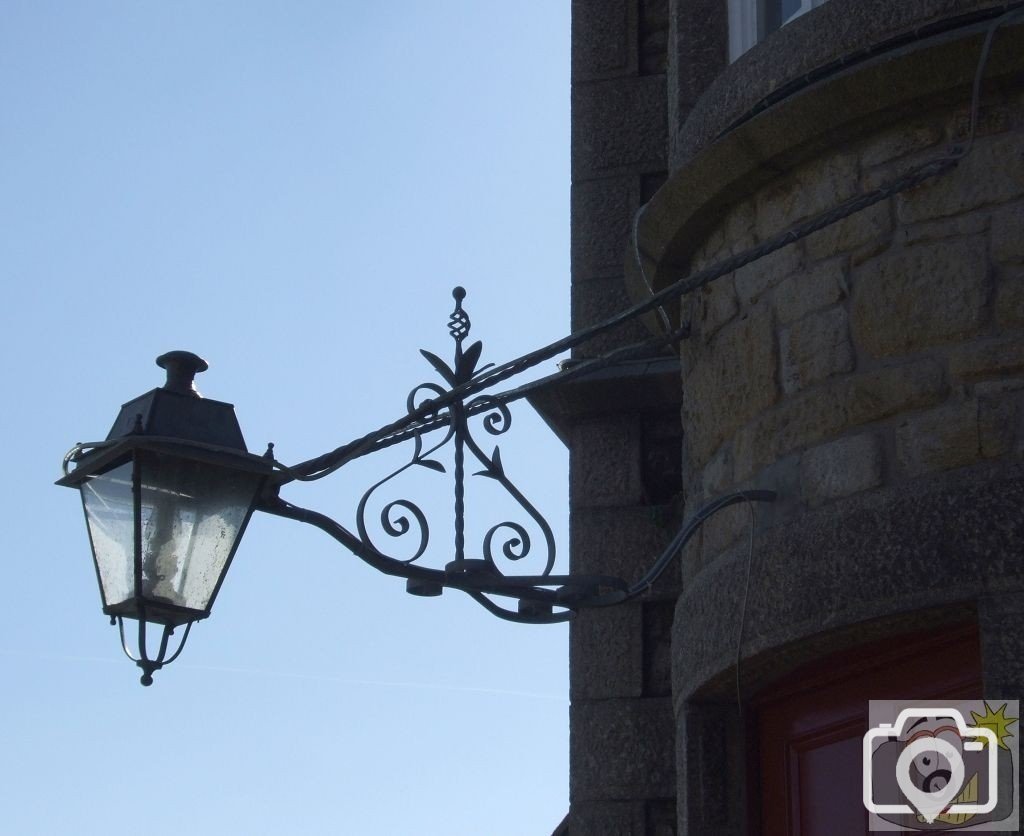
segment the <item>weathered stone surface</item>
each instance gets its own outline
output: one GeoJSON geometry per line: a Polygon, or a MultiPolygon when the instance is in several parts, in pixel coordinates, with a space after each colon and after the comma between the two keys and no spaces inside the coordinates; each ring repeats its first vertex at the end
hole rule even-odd
{"type": "Polygon", "coordinates": [[[1009,455],[1013,449],[1019,424],[1020,398],[1004,395],[979,398],[978,407],[978,431],[980,456],[987,458],[993,458],[1009,455]]]}
{"type": "MultiPolygon", "coordinates": [[[[926,611],[946,611],[958,601],[970,605],[980,596],[1012,591],[1020,601],[1024,580],[1024,464],[987,464],[850,496],[759,533],[755,546],[757,583],[751,585],[746,618],[744,656],[748,658],[769,650],[775,660],[810,636],[821,637],[823,623],[833,632],[897,612],[917,612],[911,629],[922,629],[926,611]]],[[[689,584],[677,605],[673,636],[673,691],[677,709],[719,674],[730,670],[735,662],[738,604],[746,568],[746,552],[738,547],[715,562],[689,584]]],[[[735,688],[732,676],[720,679],[726,696],[735,688]]],[[[751,674],[749,687],[757,688],[751,674]]]]}
{"type": "Polygon", "coordinates": [[[847,437],[813,448],[804,453],[801,460],[801,481],[804,498],[812,507],[880,485],[883,477],[883,453],[877,436],[871,432],[847,437]]]}
{"type": "Polygon", "coordinates": [[[744,774],[747,768],[744,747],[739,740],[740,719],[733,701],[716,702],[695,701],[681,705],[677,715],[678,810],[681,832],[689,836],[739,836],[748,832],[743,797],[744,774]]]}
{"type": "Polygon", "coordinates": [[[992,258],[996,263],[1015,263],[1024,262],[1024,203],[1017,204],[1003,208],[994,213],[991,220],[992,258]]]}
{"type": "Polygon", "coordinates": [[[979,434],[979,406],[974,400],[950,404],[922,414],[909,417],[896,431],[896,453],[899,466],[906,475],[912,477],[926,473],[956,468],[970,464],[982,458],[981,441],[979,434]]]}
{"type": "Polygon", "coordinates": [[[988,218],[983,212],[974,212],[968,214],[917,223],[900,227],[896,237],[901,244],[908,246],[917,243],[936,241],[950,238],[967,237],[984,232],[988,225],[988,218]]]}
{"type": "Polygon", "coordinates": [[[700,337],[706,342],[738,313],[739,308],[735,290],[733,276],[729,275],[720,278],[701,289],[698,295],[698,314],[694,323],[699,331],[700,337]]]}
{"type": "Polygon", "coordinates": [[[702,488],[703,498],[709,498],[723,492],[735,482],[734,476],[732,446],[731,444],[724,444],[715,454],[703,469],[702,476],[702,488]]]}
{"type": "Polygon", "coordinates": [[[984,692],[987,697],[997,699],[1017,699],[1016,695],[1024,692],[1024,596],[1017,594],[988,595],[981,597],[978,603],[978,618],[981,636],[981,651],[984,669],[984,692]]]}
{"type": "Polygon", "coordinates": [[[1024,273],[1001,281],[997,291],[996,306],[996,320],[1002,327],[1024,327],[1024,273]]]}
{"type": "Polygon", "coordinates": [[[1024,369],[1024,342],[1019,335],[975,342],[958,348],[950,357],[949,366],[951,376],[960,380],[975,380],[1019,373],[1024,369]]]}
{"type": "Polygon", "coordinates": [[[939,402],[945,388],[941,367],[931,359],[841,378],[825,386],[787,398],[775,408],[766,412],[738,433],[734,447],[736,481],[742,483],[762,468],[785,454],[835,437],[845,428],[883,419],[907,410],[926,407],[939,402]]]}
{"type": "Polygon", "coordinates": [[[931,360],[922,360],[912,363],[878,370],[854,376],[840,383],[835,387],[834,394],[846,403],[849,423],[854,426],[886,418],[904,411],[924,408],[938,403],[946,389],[940,365],[931,360]]]}
{"type": "Polygon", "coordinates": [[[765,189],[757,195],[757,230],[762,240],[778,234],[805,217],[832,207],[853,195],[858,190],[859,166],[856,157],[851,154],[834,153],[822,157],[800,168],[795,175],[784,178],[776,185],[765,189]]]}
{"type": "MultiPolygon", "coordinates": [[[[631,583],[638,581],[645,573],[674,536],[680,523],[677,509],[661,507],[609,507],[584,509],[576,506],[571,514],[572,572],[605,575],[623,578],[631,583]]],[[[651,594],[656,597],[671,597],[679,592],[679,565],[672,564],[654,586],[651,594]]]]}
{"type": "Polygon", "coordinates": [[[643,493],[641,473],[640,426],[636,416],[611,416],[580,423],[572,430],[570,468],[570,493],[575,507],[636,504],[642,500],[643,493]]]}
{"type": "Polygon", "coordinates": [[[920,124],[918,125],[903,125],[872,139],[861,153],[862,164],[866,167],[876,166],[933,146],[942,140],[943,132],[936,124],[920,124]]]}
{"type": "Polygon", "coordinates": [[[609,700],[576,704],[571,716],[570,756],[572,765],[570,777],[570,793],[574,800],[612,800],[638,798],[667,797],[673,794],[675,781],[674,752],[675,737],[670,697],[629,700],[609,700]]]}
{"type": "Polygon", "coordinates": [[[855,361],[853,348],[849,335],[849,326],[846,310],[840,306],[829,310],[808,316],[782,331],[780,335],[780,347],[782,367],[782,383],[784,391],[791,394],[829,377],[854,370],[855,361]]]}
{"type": "Polygon", "coordinates": [[[802,251],[797,243],[782,248],[738,269],[735,273],[735,289],[744,307],[755,303],[765,291],[778,284],[784,279],[796,273],[801,269],[803,260],[802,251]]]}
{"type": "Polygon", "coordinates": [[[645,805],[643,801],[623,802],[574,802],[569,818],[569,836],[647,836],[646,825],[645,805]]]}
{"type": "Polygon", "coordinates": [[[671,631],[674,614],[674,600],[667,599],[656,601],[647,601],[642,604],[643,614],[643,696],[652,697],[671,696],[671,631]]]}
{"type": "Polygon", "coordinates": [[[809,261],[831,258],[840,253],[852,253],[856,264],[876,254],[887,246],[893,234],[892,208],[889,200],[885,200],[852,215],[808,237],[805,241],[806,254],[809,261]]]}
{"type": "Polygon", "coordinates": [[[630,234],[636,192],[635,177],[614,177],[574,183],[572,187],[571,208],[571,266],[574,282],[584,281],[590,278],[602,276],[620,276],[622,271],[623,253],[630,234]]]}
{"type": "Polygon", "coordinates": [[[683,422],[685,443],[690,453],[692,463],[701,467],[725,440],[747,421],[774,403],[778,399],[777,372],[777,353],[770,318],[765,308],[759,308],[722,329],[689,372],[683,384],[683,422]]]}
{"type": "Polygon", "coordinates": [[[638,603],[609,608],[582,610],[570,624],[570,696],[572,700],[623,698],[639,697],[643,695],[644,676],[643,661],[643,620],[642,605],[638,603]]]}
{"type": "Polygon", "coordinates": [[[772,299],[777,319],[780,324],[787,325],[813,312],[834,304],[844,297],[846,285],[844,258],[835,258],[790,276],[777,286],[773,294],[772,299]]]}
{"type": "Polygon", "coordinates": [[[893,252],[861,265],[855,273],[852,312],[852,328],[856,344],[875,356],[886,356],[909,352],[962,339],[978,332],[984,320],[984,309],[988,294],[988,273],[984,238],[976,237],[919,246],[893,252]]]}
{"type": "MultiPolygon", "coordinates": [[[[618,314],[632,306],[621,276],[604,278],[596,278],[586,282],[573,283],[571,294],[571,316],[574,330],[591,326],[618,314]]],[[[636,318],[623,325],[588,341],[573,351],[573,357],[591,357],[598,356],[619,347],[650,339],[651,334],[636,318]]]]}
{"type": "Polygon", "coordinates": [[[572,79],[577,82],[630,72],[635,65],[634,45],[636,41],[635,18],[630,12],[634,4],[629,0],[573,0],[571,17],[572,61],[572,79]]]}
{"type": "Polygon", "coordinates": [[[701,564],[706,565],[712,559],[741,538],[748,537],[751,520],[750,511],[746,504],[737,504],[721,510],[711,517],[701,528],[700,534],[702,547],[701,564]]]}
{"type": "Polygon", "coordinates": [[[906,224],[928,219],[960,214],[982,206],[1001,203],[1020,197],[1024,192],[1024,156],[1020,152],[1022,137],[1018,134],[1006,134],[976,142],[970,154],[952,171],[897,196],[898,218],[906,224]]]}
{"type": "Polygon", "coordinates": [[[664,76],[655,75],[636,78],[615,79],[574,86],[572,93],[573,126],[572,137],[572,170],[574,181],[600,173],[613,173],[623,169],[656,171],[665,169],[667,158],[666,89],[664,76]]]}

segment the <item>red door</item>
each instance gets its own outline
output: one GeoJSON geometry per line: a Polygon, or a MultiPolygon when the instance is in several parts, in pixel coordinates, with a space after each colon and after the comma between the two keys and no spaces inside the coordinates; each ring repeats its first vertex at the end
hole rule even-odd
{"type": "Polygon", "coordinates": [[[982,696],[979,639],[976,625],[939,628],[923,635],[902,636],[847,651],[793,673],[761,695],[755,702],[758,753],[751,759],[755,765],[754,786],[760,785],[760,836],[864,836],[867,832],[867,813],[862,804],[861,741],[868,728],[868,701],[874,699],[976,699],[982,696]]]}

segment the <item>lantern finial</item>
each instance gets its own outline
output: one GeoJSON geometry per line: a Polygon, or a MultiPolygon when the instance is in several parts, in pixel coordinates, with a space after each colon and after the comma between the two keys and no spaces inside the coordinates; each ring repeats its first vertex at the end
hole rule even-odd
{"type": "Polygon", "coordinates": [[[194,375],[206,371],[209,367],[207,362],[194,353],[179,350],[165,353],[156,359],[156,364],[167,371],[167,380],[163,387],[166,390],[196,397],[201,397],[194,384],[194,375]]]}

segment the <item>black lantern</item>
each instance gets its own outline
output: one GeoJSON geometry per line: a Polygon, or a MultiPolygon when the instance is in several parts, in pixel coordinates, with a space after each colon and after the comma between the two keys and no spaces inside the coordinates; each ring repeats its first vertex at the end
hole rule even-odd
{"type": "Polygon", "coordinates": [[[156,362],[167,371],[167,384],[125,404],[104,443],[76,446],[66,458],[77,466],[57,484],[80,489],[104,610],[119,627],[125,653],[143,669],[142,685],[152,684],[152,673],[178,657],[193,623],[207,617],[271,468],[270,460],[248,453],[231,404],[201,398],[193,384],[194,375],[209,366],[195,354],[178,351],[162,355],[156,362]],[[137,654],[130,650],[124,628],[124,618],[138,621],[137,654]],[[172,651],[171,636],[183,626],[183,633],[172,651]]]}

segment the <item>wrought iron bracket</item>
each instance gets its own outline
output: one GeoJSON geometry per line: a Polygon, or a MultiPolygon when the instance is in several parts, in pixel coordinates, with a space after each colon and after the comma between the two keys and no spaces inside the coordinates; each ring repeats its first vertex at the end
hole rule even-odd
{"type": "MultiPolygon", "coordinates": [[[[279,496],[281,487],[294,478],[322,478],[345,462],[333,463],[314,477],[279,464],[283,477],[273,482],[258,507],[265,512],[310,524],[327,533],[368,564],[386,574],[405,578],[408,593],[420,596],[437,596],[445,589],[462,590],[496,616],[519,623],[555,623],[569,620],[578,609],[615,605],[645,594],[702,523],[715,512],[734,503],[772,501],[776,495],[770,491],[750,490],[730,494],[707,504],[685,525],[645,575],[633,584],[616,577],[555,573],[556,545],[550,525],[509,477],[498,446],[486,453],[470,425],[474,417],[487,435],[499,437],[512,427],[511,411],[500,395],[480,394],[465,396],[458,394],[491,366],[479,366],[484,345],[479,341],[466,345],[472,324],[463,303],[467,292],[458,286],[452,291],[455,304],[447,325],[455,345],[451,364],[425,349],[420,352],[448,388],[434,381],[418,384],[406,398],[407,414],[416,418],[394,441],[412,443],[411,455],[404,464],[369,487],[357,505],[355,532],[325,514],[291,504],[279,496]],[[450,445],[452,462],[451,475],[454,528],[451,558],[442,566],[424,566],[432,532],[426,515],[418,504],[404,497],[384,503],[375,522],[368,511],[372,500],[402,474],[413,469],[449,474],[437,454],[450,445]],[[467,547],[466,522],[466,467],[476,468],[471,475],[490,480],[502,489],[518,509],[517,518],[498,521],[489,527],[479,543],[467,547]],[[411,556],[396,557],[378,543],[382,535],[390,543],[406,543],[411,556]],[[520,576],[508,571],[527,559],[540,570],[520,576]]],[[[273,461],[273,447],[268,448],[267,457],[273,461]]]]}

